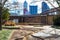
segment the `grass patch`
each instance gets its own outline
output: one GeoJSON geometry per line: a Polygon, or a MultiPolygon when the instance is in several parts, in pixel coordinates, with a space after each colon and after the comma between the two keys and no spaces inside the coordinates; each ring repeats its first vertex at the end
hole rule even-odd
{"type": "Polygon", "coordinates": [[[2,28],[18,28],[20,27],[10,26],[2,26],[2,28]]]}
{"type": "Polygon", "coordinates": [[[13,30],[0,30],[0,40],[8,40],[8,38],[10,34],[12,31],[13,30]]]}

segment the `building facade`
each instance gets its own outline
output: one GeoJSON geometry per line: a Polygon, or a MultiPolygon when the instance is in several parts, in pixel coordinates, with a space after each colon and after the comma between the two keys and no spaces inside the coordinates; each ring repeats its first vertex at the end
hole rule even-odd
{"type": "Polygon", "coordinates": [[[50,10],[50,9],[46,2],[42,2],[42,12],[44,12],[48,10],[50,10]]]}
{"type": "Polygon", "coordinates": [[[23,10],[24,15],[27,15],[28,13],[28,2],[27,4],[26,0],[24,1],[23,10]]]}
{"type": "Polygon", "coordinates": [[[26,0],[25,0],[23,4],[23,7],[26,8],[28,7],[28,4],[26,0]]]}
{"type": "Polygon", "coordinates": [[[30,5],[29,8],[30,12],[29,10],[30,14],[34,15],[38,13],[37,12],[38,6],[30,5]]]}
{"type": "Polygon", "coordinates": [[[10,16],[10,20],[12,20],[16,23],[20,24],[24,23],[23,24],[31,25],[29,24],[34,25],[53,25],[53,21],[55,18],[60,16],[60,15],[52,15],[46,16],[48,15],[43,16],[39,15],[33,15],[31,16],[10,16]]]}

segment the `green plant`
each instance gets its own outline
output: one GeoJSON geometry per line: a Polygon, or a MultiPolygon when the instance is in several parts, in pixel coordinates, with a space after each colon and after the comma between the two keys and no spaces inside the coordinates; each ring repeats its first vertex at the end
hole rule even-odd
{"type": "Polygon", "coordinates": [[[10,15],[9,10],[10,9],[4,8],[2,10],[2,19],[4,20],[8,20],[10,15]]]}
{"type": "Polygon", "coordinates": [[[53,20],[53,25],[58,26],[60,26],[60,17],[58,17],[53,20]]]}
{"type": "Polygon", "coordinates": [[[2,24],[3,24],[7,21],[8,21],[10,16],[9,9],[5,8],[3,8],[2,11],[2,24]]]}
{"type": "Polygon", "coordinates": [[[60,29],[60,17],[58,17],[54,19],[53,22],[53,26],[51,27],[55,28],[60,29]]]}

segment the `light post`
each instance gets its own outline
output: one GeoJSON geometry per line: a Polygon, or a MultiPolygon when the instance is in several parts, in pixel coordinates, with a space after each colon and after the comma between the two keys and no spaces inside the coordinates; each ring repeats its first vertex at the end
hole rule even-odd
{"type": "Polygon", "coordinates": [[[7,0],[0,0],[0,30],[2,30],[2,8],[3,8],[5,3],[7,0]]]}

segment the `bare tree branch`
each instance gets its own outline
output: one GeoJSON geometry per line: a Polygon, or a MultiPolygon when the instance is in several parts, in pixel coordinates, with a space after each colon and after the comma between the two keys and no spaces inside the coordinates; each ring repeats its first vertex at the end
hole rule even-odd
{"type": "Polygon", "coordinates": [[[56,1],[58,4],[60,8],[60,0],[56,0],[56,1]]]}
{"type": "MultiPolygon", "coordinates": [[[[7,0],[4,0],[5,1],[1,4],[4,6],[7,0]]],[[[2,1],[3,1],[3,0],[2,0],[2,1]]]]}

